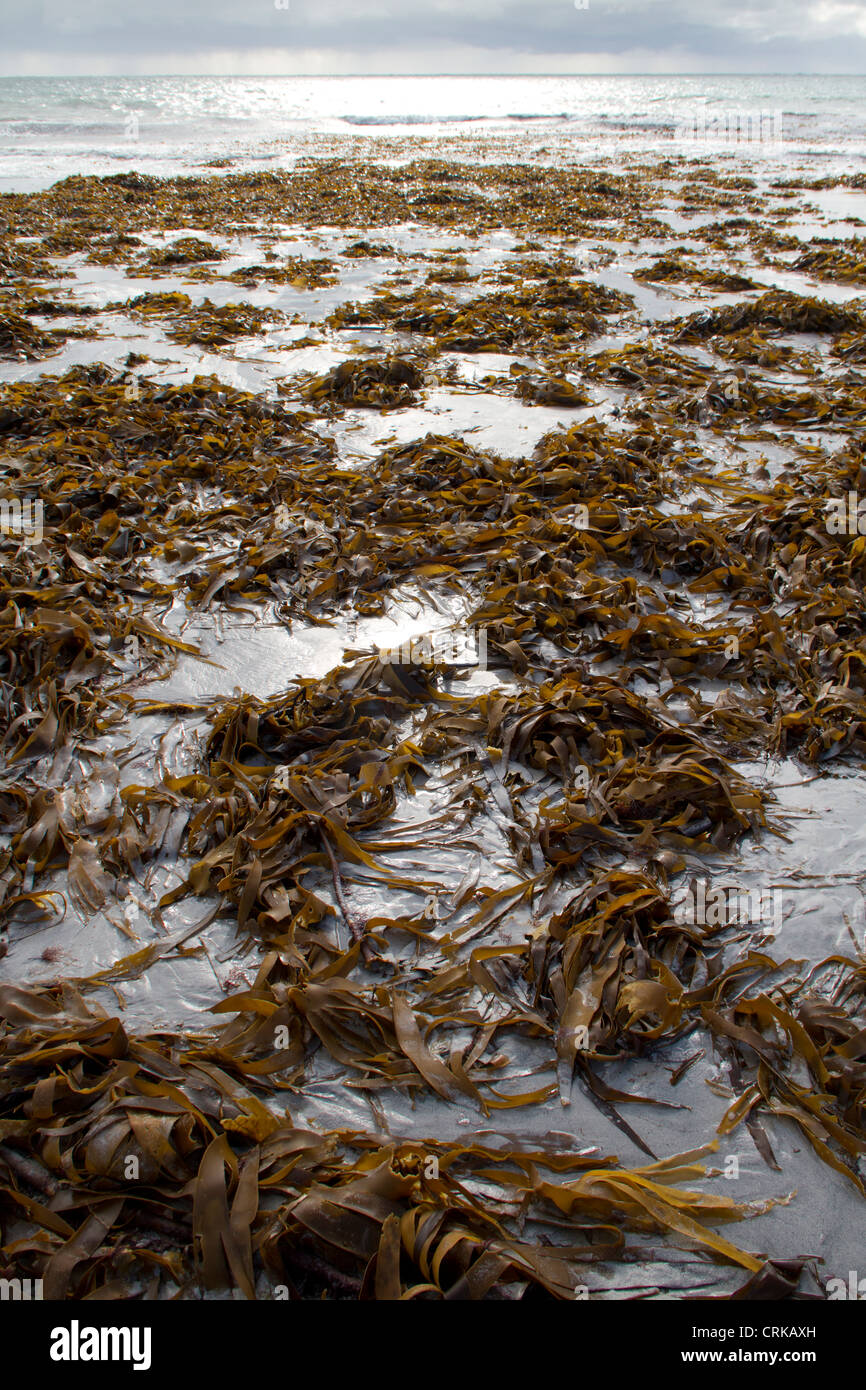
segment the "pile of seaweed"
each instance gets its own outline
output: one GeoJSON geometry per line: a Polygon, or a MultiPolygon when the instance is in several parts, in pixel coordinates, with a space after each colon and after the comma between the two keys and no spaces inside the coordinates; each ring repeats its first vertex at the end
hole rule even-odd
{"type": "Polygon", "coordinates": [[[312,404],[332,403],[338,406],[345,405],[362,406],[377,409],[393,408],[413,404],[417,399],[417,393],[424,383],[424,372],[416,363],[396,357],[391,356],[381,359],[356,359],[343,362],[322,376],[317,376],[305,382],[301,390],[302,399],[312,404]]]}
{"type": "Polygon", "coordinates": [[[277,263],[257,264],[240,268],[231,272],[226,278],[247,288],[256,288],[260,282],[288,285],[297,290],[311,290],[333,285],[338,279],[334,262],[326,258],[290,257],[277,263]]]}
{"type": "Polygon", "coordinates": [[[823,244],[819,238],[814,241],[811,249],[802,253],[793,263],[794,269],[804,271],[817,278],[844,284],[866,284],[866,243],[863,238],[850,238],[847,242],[823,244]]]}
{"type": "MultiPolygon", "coordinates": [[[[520,164],[476,166],[415,157],[396,166],[357,160],[299,161],[294,170],[164,179],[131,171],[107,177],[72,176],[37,194],[12,194],[4,196],[0,236],[37,237],[55,255],[108,255],[113,263],[140,264],[141,240],[130,231],[176,234],[178,227],[219,235],[290,223],[307,227],[388,228],[413,223],[479,234],[509,226],[527,236],[598,234],[601,227],[612,240],[667,234],[667,225],[651,216],[651,209],[663,205],[650,170],[604,176],[578,168],[537,170],[520,164]]],[[[761,200],[746,189],[737,194],[722,190],[709,170],[702,178],[705,207],[761,211],[761,200]]],[[[354,257],[382,256],[388,248],[366,237],[346,248],[354,257]]]]}
{"type": "MultiPolygon", "coordinates": [[[[725,361],[734,343],[749,368],[789,333],[829,336],[838,359],[862,346],[862,309],[776,291],[667,323],[637,343],[589,354],[586,341],[635,311],[629,296],[577,277],[564,254],[546,270],[530,263],[492,294],[462,296],[463,266],[443,260],[428,285],[337,309],[329,325],[418,335],[433,352],[533,350],[495,385],[535,404],[587,405],[582,379],[631,393],[620,415],[551,429],[532,450],[509,457],[443,433],[389,444],[363,470],[341,467],[326,425],[343,405],[393,409],[424,400],[424,357],[400,343],[301,382],[300,407],[203,377],[176,386],[95,365],[0,387],[4,525],[0,530],[0,922],[52,930],[70,904],[95,916],[168,861],[178,870],[153,910],[155,937],[87,978],[46,979],[0,985],[0,1274],[43,1278],[46,1297],[186,1297],[229,1287],[252,1296],[383,1298],[571,1298],[634,1262],[652,1263],[658,1292],[720,1288],[719,1264],[743,1272],[723,1286],[733,1296],[796,1296],[803,1258],[781,1263],[747,1252],[715,1228],[769,1209],[705,1191],[719,1139],[661,1158],[622,1110],[676,1103],[623,1090],[610,1069],[634,1057],[669,1067],[674,1087],[708,1048],[728,1064],[720,1137],[744,1126],[769,1171],[778,1171],[773,1126],[788,1125],[863,1197],[866,965],[859,950],[816,965],[775,958],[746,926],[678,917],[674,895],[700,867],[725,865],[744,842],[777,829],[771,798],[742,771],[749,760],[794,754],[818,771],[866,757],[866,539],[832,521],[834,503],[866,485],[866,459],[856,426],[865,384],[851,368],[825,382],[814,371],[797,393],[725,361]],[[87,767],[116,755],[133,719],[191,711],[139,688],[197,650],[168,624],[166,612],[262,615],[322,627],[383,612],[405,587],[462,608],[464,629],[486,640],[488,680],[478,682],[455,660],[352,647],[326,676],[296,678],[267,700],[239,692],[198,706],[204,733],[181,770],[156,759],[147,782],[113,774],[92,797],[87,767]],[[228,920],[255,965],[253,981],[220,997],[200,1030],[131,1032],[105,993],[162,960],[205,951],[208,925],[228,920]],[[843,437],[836,454],[814,443],[776,477],[709,465],[695,425],[733,440],[779,422],[792,431],[830,424],[843,437]],[[610,1123],[648,1160],[637,1167],[555,1130],[510,1137],[498,1110],[549,1116],[548,1103],[610,1123]],[[325,1128],[297,1118],[322,1074],[370,1106],[370,1128],[325,1128]],[[472,1137],[405,1139],[387,1113],[394,1094],[472,1121],[472,1137]],[[203,914],[179,935],[162,927],[177,902],[203,914]],[[6,524],[43,506],[38,532],[6,524]],[[478,859],[455,884],[441,865],[478,859]]],[[[423,160],[397,167],[300,166],[294,173],[166,182],[134,174],[66,181],[43,195],[4,198],[4,214],[57,254],[98,254],[141,265],[129,221],[147,209],[151,231],[313,220],[349,228],[415,222],[480,230],[510,226],[527,238],[603,224],[610,239],[659,231],[643,176],[448,165],[423,160]]],[[[284,318],[248,304],[219,306],[170,290],[111,307],[166,321],[176,341],[219,346],[284,318]]],[[[694,208],[755,211],[754,184],[694,170],[688,192],[694,208]]],[[[212,245],[187,236],[167,247],[209,277],[212,245]]],[[[281,281],[304,266],[268,260],[230,275],[281,281]]],[[[3,251],[24,280],[43,273],[32,243],[3,251]]],[[[651,271],[720,288],[677,257],[651,271]]],[[[366,239],[345,249],[352,258],[392,253],[366,239]]]]}
{"type": "Polygon", "coordinates": [[[341,305],[327,320],[336,329],[385,324],[400,332],[434,336],[440,351],[514,351],[531,345],[551,349],[576,337],[584,337],[601,332],[604,315],[621,313],[632,305],[632,298],[589,281],[551,279],[544,283],[524,285],[519,291],[481,296],[458,303],[427,287],[403,297],[385,291],[360,304],[341,305]]]}
{"type": "Polygon", "coordinates": [[[193,304],[189,296],[177,291],[167,292],[149,292],[126,301],[109,304],[108,309],[130,312],[148,319],[168,318],[167,334],[173,341],[186,345],[197,344],[211,348],[224,346],[238,338],[259,335],[266,326],[282,324],[286,316],[276,309],[254,306],[248,303],[216,305],[206,298],[199,304],[193,304]]]}
{"type": "Polygon", "coordinates": [[[652,265],[636,271],[633,278],[651,283],[657,282],[690,283],[701,285],[718,292],[737,292],[756,288],[755,282],[749,277],[715,268],[704,268],[684,260],[680,257],[674,255],[659,258],[652,265]]]}
{"type": "MultiPolygon", "coordinates": [[[[4,1197],[18,1221],[42,1229],[41,1241],[13,1241],[14,1268],[39,1270],[45,1298],[157,1296],[166,1281],[186,1286],[195,1268],[205,1288],[236,1287],[249,1298],[280,1285],[294,1298],[322,1296],[384,1300],[545,1296],[572,1299],[593,1269],[640,1251],[640,1237],[663,1226],[690,1247],[749,1272],[743,1295],[763,1287],[777,1297],[793,1291],[798,1265],[778,1269],[738,1249],[711,1227],[744,1215],[734,1201],[689,1187],[705,1175],[702,1151],[630,1169],[604,1158],[537,1145],[507,1152],[494,1142],[429,1143],[423,1158],[415,1147],[350,1131],[325,1134],[294,1125],[288,1110],[279,1118],[255,1097],[268,1068],[259,1065],[251,1087],[231,1075],[231,1047],[190,1039],[129,1039],[119,1020],[92,1012],[74,989],[49,996],[0,985],[0,1007],[13,1032],[4,1039],[4,1073],[24,1102],[38,1084],[43,1098],[14,1129],[5,1121],[0,1156],[4,1197]],[[50,1122],[51,1141],[40,1138],[50,1122]]],[[[398,1018],[408,1076],[415,1072],[408,1055],[421,1045],[411,1017],[398,1018]]],[[[277,1005],[261,1012],[259,1029],[280,1012],[277,1005]]]]}
{"type": "Polygon", "coordinates": [[[32,360],[56,351],[63,341],[63,336],[51,330],[47,331],[41,330],[27,318],[4,305],[2,320],[0,320],[0,356],[7,358],[17,357],[32,360]]]}
{"type": "Polygon", "coordinates": [[[755,301],[693,314],[680,323],[671,325],[678,341],[689,342],[737,334],[743,330],[760,329],[771,334],[790,333],[840,334],[844,332],[863,331],[866,324],[863,309],[855,305],[836,304],[786,291],[774,290],[763,294],[755,301]]]}
{"type": "Polygon", "coordinates": [[[223,252],[213,244],[201,238],[188,236],[179,238],[163,246],[151,248],[141,266],[128,268],[127,274],[149,277],[163,270],[222,260],[223,252]]]}
{"type": "MultiPolygon", "coordinates": [[[[593,405],[592,400],[580,384],[570,379],[568,373],[575,372],[579,359],[574,351],[564,354],[545,354],[544,361],[550,370],[534,371],[521,361],[513,362],[508,377],[492,375],[485,376],[474,382],[463,382],[455,372],[447,370],[439,375],[440,381],[447,380],[449,385],[464,390],[513,396],[529,405],[549,406],[582,409],[593,405]]],[[[584,375],[588,375],[585,359],[580,361],[580,368],[584,375]]]]}

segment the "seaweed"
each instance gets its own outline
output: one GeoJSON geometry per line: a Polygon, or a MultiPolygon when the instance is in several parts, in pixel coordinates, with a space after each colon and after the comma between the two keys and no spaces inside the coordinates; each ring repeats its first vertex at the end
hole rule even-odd
{"type": "Polygon", "coordinates": [[[602,316],[622,313],[633,304],[632,298],[588,281],[552,280],[536,288],[529,284],[517,293],[497,293],[454,304],[435,291],[426,289],[405,297],[382,292],[366,303],[341,305],[327,320],[337,330],[363,325],[386,324],[397,331],[434,336],[439,350],[472,352],[485,351],[510,351],[529,346],[556,348],[559,343],[601,332],[602,316]]]}
{"type": "Polygon", "coordinates": [[[343,249],[341,255],[351,259],[359,259],[391,257],[395,255],[393,247],[386,243],[378,243],[363,239],[352,243],[343,249]]]}
{"type": "Polygon", "coordinates": [[[221,260],[224,254],[219,248],[204,239],[190,236],[183,236],[164,246],[151,248],[141,266],[128,267],[127,275],[149,277],[163,270],[221,260]]]}
{"type": "Polygon", "coordinates": [[[147,317],[166,317],[170,320],[167,329],[168,336],[175,341],[186,345],[199,344],[210,347],[223,347],[237,338],[259,334],[265,326],[285,323],[285,315],[278,310],[246,304],[229,303],[218,307],[206,298],[199,304],[193,304],[189,297],[181,292],[150,292],[126,301],[109,305],[110,309],[128,311],[147,317]]]}
{"type": "Polygon", "coordinates": [[[863,312],[858,307],[837,304],[785,291],[769,291],[752,302],[706,311],[700,311],[672,324],[671,329],[675,341],[698,342],[713,337],[737,334],[744,330],[760,329],[767,333],[802,333],[833,334],[864,329],[863,312]]]}
{"type": "MultiPolygon", "coordinates": [[[[365,236],[334,256],[396,258],[409,289],[338,307],[315,340],[345,345],[345,330],[377,326],[384,344],[256,394],[205,376],[164,385],[134,353],[119,372],[97,363],[0,387],[4,506],[0,542],[0,901],[4,922],[47,932],[42,982],[0,984],[0,1210],[3,1270],[44,1279],[46,1297],[198,1297],[203,1289],[359,1299],[569,1298],[641,1260],[674,1292],[697,1260],[700,1288],[723,1288],[718,1264],[742,1271],[742,1289],[795,1296],[803,1260],[773,1265],[716,1230],[789,1198],[748,1205],[706,1190],[718,1142],[745,1124],[768,1170],[780,1169],[764,1119],[794,1131],[862,1196],[864,963],[859,950],[813,967],[771,955],[754,925],[681,916],[675,896],[696,872],[730,866],[739,846],[782,828],[770,791],[745,772],[748,758],[795,756],[818,773],[866,760],[866,547],[858,530],[828,526],[828,502],[864,488],[862,306],[773,291],[666,322],[642,323],[634,298],[584,277],[574,244],[665,237],[662,182],[680,170],[684,205],[720,214],[691,238],[714,247],[713,266],[676,246],[634,276],[744,294],[761,288],[714,253],[748,241],[754,262],[803,245],[768,226],[753,181],[671,163],[629,174],[414,160],[377,164],[302,160],[293,171],[168,180],[137,174],[65,180],[43,194],[3,196],[9,352],[49,352],[61,339],[29,318],[96,315],[56,289],[58,256],[305,290],[335,283],[340,261],[277,255],[274,227],[292,221],[365,236]],[[332,671],[295,677],[266,699],[242,692],[190,703],[161,700],[150,682],[199,651],[164,614],[327,626],[381,614],[407,588],[487,645],[485,680],[429,643],[382,649],[355,636],[332,671]],[[598,415],[500,453],[458,433],[396,434],[360,467],[346,467],[333,417],[348,406],[393,411],[417,405],[433,359],[440,383],[598,415]],[[124,1021],[122,986],[163,962],[205,953],[215,919],[234,925],[246,970],[223,977],[207,1024],[137,1031],[124,1021]],[[718,1137],[689,1153],[657,1157],[636,1118],[682,1094],[617,1090],[631,1058],[681,1078],[704,1049],[729,1064],[718,1137]],[[152,934],[88,976],[59,975],[53,926],[72,905],[89,921],[153,877],[152,934]],[[474,289],[468,258],[453,250],[410,257],[371,236],[409,222],[466,236],[510,229],[515,243],[474,289]],[[158,756],[125,772],[130,718],[179,720],[194,714],[199,736],[182,766],[158,756]],[[370,1126],[348,1130],[296,1120],[322,1074],[371,1110],[370,1126]],[[388,1133],[393,1092],[472,1124],[460,1141],[388,1133]],[[147,253],[143,237],[178,229],[258,237],[263,258],[224,276],[226,253],[189,234],[147,253]],[[648,1161],[625,1162],[552,1128],[551,1105],[592,1136],[596,1112],[648,1161]],[[458,353],[520,353],[506,374],[465,382],[458,353]],[[741,446],[781,435],[785,460],[773,479],[741,446]],[[549,1123],[543,1138],[497,1128],[496,1111],[525,1111],[549,1123]],[[174,904],[195,899],[203,915],[168,930],[174,904]],[[795,332],[828,338],[826,355],[784,342],[795,332]],[[41,505],[39,535],[5,524],[41,505]]],[[[163,326],[175,342],[223,347],[287,321],[277,309],[199,302],[174,287],[108,307],[163,326]]],[[[799,268],[842,274],[855,245],[799,268]]]]}
{"type": "Polygon", "coordinates": [[[658,259],[651,265],[634,271],[634,279],[650,282],[668,282],[695,283],[716,291],[736,292],[758,288],[750,277],[718,269],[701,267],[685,261],[675,256],[666,256],[658,259]]]}
{"type": "Polygon", "coordinates": [[[258,264],[238,269],[230,273],[226,278],[245,287],[255,288],[261,283],[290,285],[294,289],[306,291],[333,285],[337,282],[334,263],[327,258],[309,259],[294,257],[277,264],[258,264]]]}
{"type": "Polygon", "coordinates": [[[844,244],[832,243],[823,247],[819,242],[813,243],[814,249],[804,252],[794,263],[794,269],[806,272],[818,278],[845,284],[866,284],[866,241],[861,238],[852,238],[844,244]]]}
{"type": "Polygon", "coordinates": [[[340,405],[363,406],[379,410],[409,405],[417,399],[417,391],[424,385],[424,372],[414,363],[394,356],[383,359],[356,359],[341,363],[322,376],[315,377],[304,384],[301,390],[302,399],[310,403],[333,402],[340,405]]]}
{"type": "Polygon", "coordinates": [[[28,318],[4,306],[0,318],[0,356],[7,358],[21,358],[33,360],[55,351],[62,344],[64,335],[54,330],[41,330],[31,323],[28,318]]]}

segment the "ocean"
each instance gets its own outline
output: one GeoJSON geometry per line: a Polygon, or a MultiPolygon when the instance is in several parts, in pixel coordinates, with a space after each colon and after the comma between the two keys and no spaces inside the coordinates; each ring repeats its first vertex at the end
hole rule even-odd
{"type": "Polygon", "coordinates": [[[458,141],[474,159],[530,156],[541,160],[651,158],[692,145],[732,160],[748,145],[749,157],[829,171],[861,168],[866,154],[866,76],[695,76],[401,77],[224,77],[0,78],[0,190],[26,191],[42,188],[71,174],[107,174],[133,168],[164,175],[196,170],[211,161],[229,161],[232,168],[290,167],[298,158],[354,143],[373,158],[402,136],[424,137],[432,146],[458,141]]]}

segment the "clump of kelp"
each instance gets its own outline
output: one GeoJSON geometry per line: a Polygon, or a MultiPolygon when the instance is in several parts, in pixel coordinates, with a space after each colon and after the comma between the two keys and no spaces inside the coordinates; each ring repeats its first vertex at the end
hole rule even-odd
{"type": "Polygon", "coordinates": [[[242,267],[231,272],[226,278],[245,287],[256,288],[260,283],[288,285],[295,289],[306,291],[333,285],[338,279],[334,262],[326,258],[291,257],[279,262],[242,267]]]}
{"type": "Polygon", "coordinates": [[[518,398],[535,405],[568,407],[577,409],[588,407],[592,401],[580,387],[563,376],[539,376],[528,373],[520,372],[516,374],[515,390],[518,398]]]}
{"type": "Polygon", "coordinates": [[[866,241],[862,238],[850,238],[847,242],[822,244],[820,238],[813,241],[810,249],[802,253],[793,263],[793,268],[807,273],[816,278],[844,284],[866,284],[866,241]]]}
{"type": "Polygon", "coordinates": [[[39,359],[56,352],[70,338],[96,336],[95,332],[82,327],[44,328],[33,322],[33,318],[89,317],[100,313],[94,306],[82,305],[76,301],[44,296],[37,291],[20,290],[0,292],[0,359],[25,360],[30,361],[39,359]]]}
{"type": "MultiPolygon", "coordinates": [[[[517,1151],[480,1138],[415,1146],[344,1131],[323,1135],[263,1106],[256,1093],[273,1066],[253,1066],[249,1082],[232,1075],[239,1039],[128,1038],[119,1020],[90,1009],[75,989],[40,993],[0,985],[4,1097],[14,1093],[31,1117],[3,1124],[0,1148],[0,1207],[5,1219],[42,1228],[41,1241],[18,1239],[3,1247],[17,1269],[39,1271],[45,1298],[159,1296],[161,1289],[235,1286],[248,1297],[269,1295],[277,1284],[298,1297],[381,1299],[573,1298],[595,1269],[639,1254],[648,1234],[664,1228],[690,1248],[735,1265],[754,1282],[790,1293],[799,1267],[777,1268],[738,1248],[711,1227],[746,1215],[750,1208],[700,1191],[708,1149],[629,1169],[608,1157],[539,1142],[517,1151]]],[[[280,1008],[261,1009],[256,1032],[273,1035],[280,1008]]],[[[410,1074],[413,1037],[408,1018],[398,1022],[410,1074]]]]}
{"type": "MultiPolygon", "coordinates": [[[[0,732],[4,754],[4,831],[12,840],[3,851],[3,896],[67,860],[76,842],[76,815],[35,780],[20,779],[15,769],[32,769],[34,759],[48,759],[42,774],[53,786],[52,763],[63,766],[73,736],[96,737],[126,708],[117,689],[130,674],[126,653],[133,638],[140,669],[157,674],[167,652],[196,650],[163,628],[157,612],[147,612],[141,600],[159,601],[171,596],[173,585],[130,570],[130,565],[162,552],[174,563],[194,562],[199,548],[186,538],[187,523],[199,514],[195,491],[200,484],[223,489],[227,517],[232,515],[231,453],[240,457],[235,504],[251,512],[258,503],[279,498],[274,485],[284,455],[330,457],[330,450],[284,411],[210,381],[130,395],[127,379],[96,367],[71,369],[64,377],[10,385],[1,392],[0,429],[5,455],[4,514],[25,524],[0,530],[0,732]],[[254,487],[247,480],[256,467],[254,449],[270,439],[273,453],[270,481],[262,470],[254,487]],[[221,415],[228,434],[217,432],[216,409],[221,415]]],[[[201,517],[220,530],[219,513],[201,517]]],[[[201,544],[209,545],[208,524],[204,525],[201,544]]]]}
{"type": "Polygon", "coordinates": [[[224,253],[212,243],[198,237],[180,237],[167,245],[151,248],[141,266],[128,267],[127,274],[148,277],[166,270],[222,260],[224,253]]]}
{"type": "Polygon", "coordinates": [[[323,375],[314,377],[303,384],[300,392],[302,399],[311,404],[326,404],[363,406],[375,409],[393,408],[413,404],[417,399],[417,393],[424,383],[424,370],[414,362],[395,357],[380,359],[357,359],[341,363],[323,375]]]}
{"type": "MultiPolygon", "coordinates": [[[[474,233],[509,226],[524,242],[493,294],[462,292],[467,262],[440,255],[427,285],[337,309],[332,329],[377,326],[424,342],[351,357],[268,398],[204,377],[171,386],[96,365],[0,387],[4,519],[43,504],[41,535],[0,530],[0,890],[4,919],[50,926],[63,910],[57,883],[88,914],[110,906],[146,868],[168,857],[179,871],[154,913],[200,897],[199,944],[164,934],[88,978],[0,989],[0,1274],[43,1278],[46,1298],[196,1296],[201,1289],[369,1299],[572,1298],[579,1287],[613,1287],[618,1266],[651,1259],[661,1294],[718,1289],[718,1262],[744,1272],[739,1296],[795,1296],[802,1260],[773,1265],[715,1229],[764,1209],[705,1192],[714,1146],[659,1159],[626,1106],[674,1104],[609,1085],[608,1065],[639,1057],[658,1063],[696,1034],[730,1065],[720,1136],[744,1126],[769,1170],[778,1169],[770,1123],[790,1123],[820,1157],[863,1194],[866,999],[863,955],[835,956],[802,979],[801,963],[767,955],[753,928],[680,918],[671,887],[774,825],[771,800],[739,770],[749,757],[795,753],[817,769],[866,756],[866,540],[828,523],[828,501],[866,487],[866,458],[857,435],[862,309],[776,291],[660,325],[642,341],[592,354],[586,340],[635,320],[633,301],[584,279],[566,253],[542,256],[545,237],[664,235],[651,182],[642,175],[446,165],[432,161],[362,169],[333,161],[282,174],[174,181],[127,173],[0,200],[28,242],[0,242],[22,298],[46,305],[46,255],[80,254],[159,273],[137,231],[249,232],[251,218],[373,228],[409,221],[474,233]],[[327,676],[299,678],[265,701],[240,693],[212,704],[195,764],[135,783],[114,770],[93,805],[74,756],[114,748],[129,715],[184,712],[135,688],[192,647],[163,627],[161,614],[179,597],[191,614],[262,611],[318,625],[384,612],[397,586],[464,605],[464,627],[486,635],[489,681],[476,685],[456,661],[350,647],[327,676]],[[589,405],[583,380],[629,393],[617,417],[554,429],[517,458],[442,433],[388,445],[365,469],[343,469],[325,425],[344,405],[391,409],[422,402],[434,353],[489,350],[535,354],[481,389],[510,390],[530,404],[589,405]],[[199,951],[217,914],[228,914],[257,963],[251,984],[216,1003],[212,1029],[132,1035],[104,992],[170,956],[199,951]],[[495,1113],[583,1099],[646,1156],[638,1168],[556,1133],[506,1142],[495,1113]],[[813,443],[778,477],[708,464],[694,424],[733,442],[771,426],[843,433],[838,454],[813,443]],[[413,1102],[435,1097],[474,1118],[472,1137],[409,1143],[388,1134],[385,1100],[395,1087],[413,1102]],[[323,1067],[372,1110],[372,1130],[320,1130],[292,1115],[323,1067]],[[782,341],[792,333],[830,335],[838,376],[822,380],[812,358],[782,341]],[[457,852],[482,858],[456,885],[445,881],[436,859],[457,852]],[[807,372],[796,392],[752,368],[807,372]],[[506,847],[510,877],[489,883],[484,865],[506,847]]],[[[285,319],[249,305],[216,306],[170,289],[110,307],[165,324],[177,341],[220,346],[285,319]]],[[[688,193],[694,209],[755,213],[754,183],[693,169],[688,193]]],[[[227,278],[311,288],[331,279],[331,262],[269,258],[227,278]]],[[[747,293],[746,279],[698,267],[678,252],[657,260],[646,276],[747,293]]],[[[183,278],[215,279],[224,268],[209,244],[186,236],[187,246],[183,278]]],[[[716,252],[751,224],[733,216],[701,233],[716,252]]],[[[349,258],[392,256],[391,247],[366,238],[344,249],[349,258]]],[[[676,1085],[701,1050],[672,1067],[676,1085]]],[[[768,231],[763,250],[793,249],[768,231]]]]}
{"type": "Polygon", "coordinates": [[[108,308],[140,315],[148,319],[165,317],[168,321],[167,334],[173,341],[186,345],[200,345],[208,347],[222,347],[238,338],[260,334],[267,327],[284,323],[285,315],[280,311],[265,307],[257,307],[247,303],[216,305],[206,298],[199,304],[193,304],[190,297],[180,292],[150,292],[124,302],[111,304],[108,308]]]}
{"type": "Polygon", "coordinates": [[[651,265],[635,271],[633,278],[651,283],[660,282],[697,284],[717,292],[734,292],[755,289],[755,284],[752,278],[716,268],[704,268],[676,256],[665,256],[658,259],[651,265]]]}
{"type": "Polygon", "coordinates": [[[738,334],[743,330],[760,330],[772,334],[789,333],[840,334],[844,332],[863,331],[866,321],[863,309],[800,295],[787,291],[776,290],[767,292],[751,302],[698,312],[671,326],[676,341],[692,342],[738,334]]]}
{"type": "MultiPolygon", "coordinates": [[[[4,210],[20,236],[62,231],[66,245],[86,248],[88,236],[128,231],[131,217],[155,231],[173,232],[181,226],[220,234],[233,225],[256,226],[288,221],[308,226],[387,228],[413,221],[471,233],[511,226],[529,238],[564,232],[568,235],[595,234],[601,224],[614,240],[669,233],[669,228],[650,213],[664,205],[665,193],[656,186],[656,171],[637,167],[626,172],[606,171],[603,177],[588,168],[506,164],[472,165],[415,157],[394,168],[385,163],[329,159],[299,161],[295,169],[199,177],[161,178],[132,171],[104,178],[73,176],[38,194],[12,194],[4,199],[4,210]]],[[[693,173],[692,201],[703,208],[759,213],[763,210],[762,195],[743,185],[727,189],[710,169],[693,173]]],[[[366,236],[347,247],[357,256],[383,255],[382,243],[366,236]]]]}
{"type": "Polygon", "coordinates": [[[24,358],[32,360],[56,350],[63,341],[63,336],[55,331],[40,329],[24,316],[5,306],[0,321],[0,356],[7,358],[24,358]]]}
{"type": "Polygon", "coordinates": [[[351,259],[365,259],[388,258],[395,256],[394,248],[386,243],[377,243],[363,239],[352,243],[343,249],[342,255],[351,259]]]}
{"type": "Polygon", "coordinates": [[[585,280],[552,279],[542,284],[529,283],[512,292],[498,292],[457,303],[444,296],[440,290],[427,287],[405,296],[385,291],[360,304],[347,304],[334,311],[327,322],[337,329],[384,324],[400,332],[435,336],[439,348],[449,351],[512,351],[531,345],[552,350],[567,340],[600,332],[604,315],[620,313],[632,304],[630,297],[585,280]]]}

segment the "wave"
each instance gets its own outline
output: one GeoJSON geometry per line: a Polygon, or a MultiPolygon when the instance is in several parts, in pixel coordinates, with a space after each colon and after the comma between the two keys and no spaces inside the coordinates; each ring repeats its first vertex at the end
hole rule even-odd
{"type": "Polygon", "coordinates": [[[670,133],[677,128],[677,122],[674,118],[664,122],[653,121],[637,118],[624,119],[618,116],[602,116],[598,118],[600,125],[604,125],[606,129],[625,131],[670,133]]]}
{"type": "Polygon", "coordinates": [[[511,121],[526,122],[551,120],[562,121],[573,119],[568,112],[536,113],[532,112],[526,113],[517,112],[498,115],[488,114],[459,114],[455,115],[437,114],[390,115],[386,116],[360,115],[345,115],[338,118],[345,124],[360,126],[400,126],[452,125],[490,121],[511,121]]]}
{"type": "Polygon", "coordinates": [[[483,121],[491,118],[481,115],[463,115],[457,116],[435,115],[394,115],[388,116],[346,115],[339,118],[344,124],[362,126],[423,125],[446,124],[457,124],[483,121]]]}
{"type": "Polygon", "coordinates": [[[122,131],[126,118],[126,114],[118,116],[112,120],[96,123],[49,121],[0,120],[0,139],[4,136],[88,136],[108,135],[113,132],[122,131]]]}
{"type": "Polygon", "coordinates": [[[519,121],[564,120],[569,120],[573,119],[572,115],[567,112],[558,112],[556,113],[509,113],[507,119],[519,121]]]}

